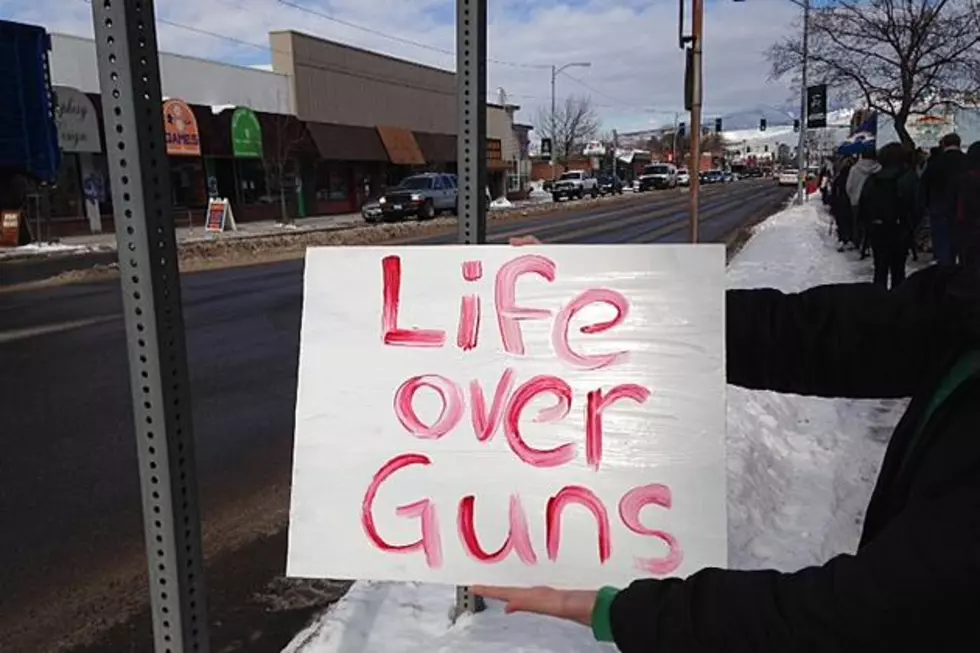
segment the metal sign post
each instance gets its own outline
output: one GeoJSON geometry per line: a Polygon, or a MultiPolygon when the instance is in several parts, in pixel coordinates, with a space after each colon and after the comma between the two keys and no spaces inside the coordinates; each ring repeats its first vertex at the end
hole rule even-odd
{"type": "MultiPolygon", "coordinates": [[[[457,95],[458,236],[459,244],[486,244],[487,184],[486,126],[487,0],[457,0],[457,26],[456,33],[457,69],[456,73],[457,95]]],[[[464,613],[481,611],[485,607],[482,598],[476,597],[468,587],[457,587],[453,620],[464,613]]]]}
{"type": "Polygon", "coordinates": [[[189,387],[175,234],[171,211],[170,177],[165,148],[158,53],[152,0],[92,0],[94,28],[115,221],[139,465],[155,650],[159,653],[208,653],[209,643],[189,387]]]}

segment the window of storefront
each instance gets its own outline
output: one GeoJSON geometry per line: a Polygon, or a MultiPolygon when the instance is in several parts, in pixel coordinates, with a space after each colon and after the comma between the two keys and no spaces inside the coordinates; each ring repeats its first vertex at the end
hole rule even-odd
{"type": "Polygon", "coordinates": [[[316,196],[319,201],[347,201],[350,196],[350,169],[347,163],[329,161],[320,161],[317,165],[317,179],[316,196]]]}
{"type": "Polygon", "coordinates": [[[50,204],[51,216],[55,218],[76,218],[85,215],[80,184],[79,161],[77,154],[63,153],[57,180],[50,193],[50,204]]]}
{"type": "Polygon", "coordinates": [[[188,158],[170,157],[170,164],[173,205],[178,207],[191,208],[202,208],[207,206],[206,181],[205,179],[203,161],[197,158],[188,158]]]}
{"type": "Polygon", "coordinates": [[[237,159],[236,163],[238,184],[240,196],[240,201],[247,205],[259,203],[268,201],[267,177],[265,168],[261,159],[237,159]]]}

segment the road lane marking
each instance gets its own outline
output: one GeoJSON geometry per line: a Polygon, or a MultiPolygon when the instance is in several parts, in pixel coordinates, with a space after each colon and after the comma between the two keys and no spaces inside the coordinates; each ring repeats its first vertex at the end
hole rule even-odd
{"type": "Polygon", "coordinates": [[[123,318],[120,313],[115,314],[74,320],[39,326],[0,332],[0,345],[12,342],[85,327],[107,322],[123,318]]]}

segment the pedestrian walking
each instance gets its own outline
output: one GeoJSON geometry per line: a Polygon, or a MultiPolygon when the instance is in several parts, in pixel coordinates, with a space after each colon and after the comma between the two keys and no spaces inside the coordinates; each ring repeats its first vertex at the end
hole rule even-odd
{"type": "Polygon", "coordinates": [[[961,149],[961,138],[955,133],[944,136],[941,142],[941,151],[929,160],[921,180],[923,197],[928,211],[934,256],[939,265],[952,265],[956,261],[957,249],[954,239],[954,221],[956,210],[956,183],[959,176],[964,169],[966,156],[961,149]]]}
{"type": "Polygon", "coordinates": [[[980,140],[970,146],[966,154],[965,170],[958,179],[956,225],[956,240],[958,247],[959,260],[966,265],[980,264],[980,140]]]}
{"type": "Polygon", "coordinates": [[[907,255],[911,245],[914,227],[918,222],[918,177],[910,167],[907,152],[900,143],[890,143],[882,148],[877,158],[880,169],[869,176],[863,186],[860,199],[859,212],[866,224],[874,262],[873,282],[884,287],[896,287],[905,280],[907,255]]]}
{"type": "Polygon", "coordinates": [[[856,229],[856,243],[860,249],[860,254],[862,259],[867,257],[869,247],[868,232],[866,216],[862,216],[859,209],[860,199],[864,184],[870,175],[881,169],[876,160],[876,150],[868,149],[861,153],[860,158],[853,166],[848,177],[846,185],[846,191],[852,210],[853,221],[856,229]]]}
{"type": "Polygon", "coordinates": [[[846,192],[846,185],[853,163],[853,158],[847,157],[842,161],[839,170],[833,181],[831,188],[831,208],[837,228],[838,234],[841,244],[838,251],[843,251],[847,246],[855,242],[853,219],[853,210],[846,192]]]}
{"type": "Polygon", "coordinates": [[[613,642],[624,653],[783,653],[787,651],[882,652],[963,651],[980,649],[980,436],[980,267],[932,266],[914,274],[894,292],[872,284],[831,284],[788,295],[773,289],[728,290],[726,303],[727,373],[729,382],[745,388],[823,397],[884,398],[913,397],[891,436],[866,516],[857,553],[837,555],[824,564],[795,571],[703,569],[687,578],[640,579],[624,589],[574,590],[474,587],[476,594],[506,602],[506,612],[530,612],[560,618],[591,627],[594,639],[613,642]]]}

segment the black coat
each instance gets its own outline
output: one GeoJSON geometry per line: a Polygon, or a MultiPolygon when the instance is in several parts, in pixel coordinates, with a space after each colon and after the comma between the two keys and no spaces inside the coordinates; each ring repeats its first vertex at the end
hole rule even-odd
{"type": "Polygon", "coordinates": [[[928,162],[921,178],[922,192],[925,205],[933,209],[938,208],[952,214],[955,200],[954,189],[959,176],[966,167],[966,155],[958,149],[951,149],[942,152],[932,161],[928,162]]]}
{"type": "Polygon", "coordinates": [[[867,284],[827,285],[793,295],[765,289],[728,291],[727,305],[728,378],[731,383],[747,388],[826,397],[875,398],[913,397],[909,407],[893,433],[867,513],[858,553],[837,556],[824,565],[793,572],[705,569],[685,579],[640,580],[618,594],[612,605],[611,622],[616,643],[623,653],[759,653],[909,651],[980,651],[980,377],[966,382],[928,420],[911,458],[905,459],[915,429],[950,365],[965,351],[980,346],[980,269],[933,267],[913,275],[894,292],[867,284]]]}

